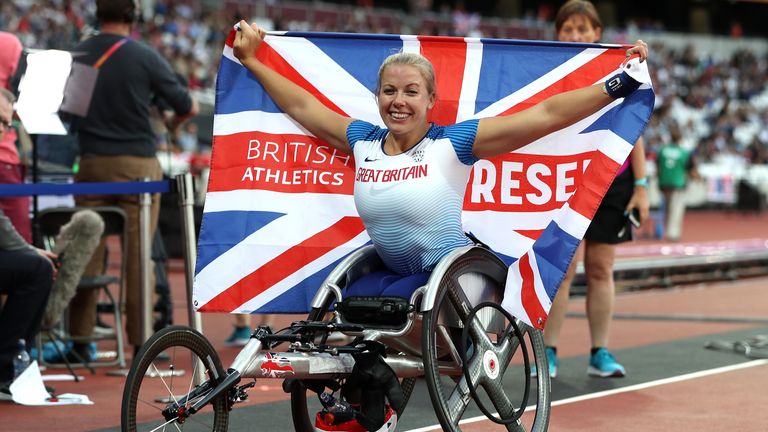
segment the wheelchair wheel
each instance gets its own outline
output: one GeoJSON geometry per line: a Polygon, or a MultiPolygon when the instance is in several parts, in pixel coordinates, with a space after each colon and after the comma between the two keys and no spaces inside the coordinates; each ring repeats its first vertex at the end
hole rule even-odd
{"type": "Polygon", "coordinates": [[[422,335],[426,383],[437,417],[444,431],[460,431],[459,423],[473,399],[469,386],[480,396],[482,405],[496,409],[494,421],[513,431],[547,431],[550,407],[550,381],[547,374],[538,374],[537,378],[530,378],[530,368],[522,365],[525,357],[529,357],[539,370],[548,370],[542,333],[517,320],[518,334],[513,330],[513,326],[503,314],[490,308],[474,316],[468,326],[468,340],[461,344],[461,334],[471,310],[478,303],[485,301],[500,303],[506,277],[507,267],[488,251],[473,249],[458,257],[442,276],[432,309],[424,313],[422,335]],[[479,281],[494,288],[497,297],[470,301],[473,285],[479,281]],[[461,363],[459,351],[465,344],[469,382],[459,370],[461,363]],[[521,417],[520,411],[532,404],[534,412],[521,417]],[[536,400],[527,401],[529,387],[536,400]],[[523,355],[526,348],[534,355],[523,355]]]}
{"type": "Polygon", "coordinates": [[[195,330],[186,327],[172,326],[155,333],[142,347],[133,362],[126,380],[121,408],[121,430],[133,432],[139,430],[151,431],[156,430],[227,431],[229,412],[227,405],[226,394],[215,399],[196,413],[186,418],[175,413],[162,413],[169,407],[176,403],[180,407],[175,411],[182,412],[207,394],[211,388],[211,384],[224,377],[225,373],[218,355],[208,340],[195,330]],[[194,380],[200,368],[203,368],[206,381],[203,385],[195,386],[194,380]],[[194,392],[188,401],[179,402],[180,398],[194,392]]]}

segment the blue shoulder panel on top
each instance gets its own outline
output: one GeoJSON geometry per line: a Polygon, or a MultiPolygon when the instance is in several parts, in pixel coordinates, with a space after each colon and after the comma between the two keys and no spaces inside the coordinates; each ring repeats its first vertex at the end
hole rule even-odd
{"type": "Polygon", "coordinates": [[[460,161],[466,165],[472,165],[479,160],[472,152],[477,132],[478,124],[478,119],[473,119],[445,127],[444,136],[449,138],[460,161]]]}
{"type": "Polygon", "coordinates": [[[380,136],[382,137],[386,132],[386,130],[367,122],[360,120],[355,120],[347,127],[347,138],[350,148],[354,149],[355,143],[362,140],[373,140],[380,136]]]}

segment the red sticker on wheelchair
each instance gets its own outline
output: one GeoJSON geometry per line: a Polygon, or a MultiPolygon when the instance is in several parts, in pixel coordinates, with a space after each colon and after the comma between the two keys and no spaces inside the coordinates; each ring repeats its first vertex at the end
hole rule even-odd
{"type": "Polygon", "coordinates": [[[287,357],[278,355],[277,353],[265,353],[266,360],[261,364],[260,368],[263,376],[267,377],[278,378],[288,375],[292,375],[295,373],[290,361],[287,357]]]}
{"type": "Polygon", "coordinates": [[[496,379],[499,375],[499,364],[497,355],[493,351],[489,350],[484,353],[483,358],[483,365],[485,372],[488,377],[492,379],[496,379]]]}

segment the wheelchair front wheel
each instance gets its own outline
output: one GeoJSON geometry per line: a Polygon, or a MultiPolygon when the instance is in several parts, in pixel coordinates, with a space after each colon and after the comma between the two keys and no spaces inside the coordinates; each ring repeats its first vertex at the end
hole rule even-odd
{"type": "Polygon", "coordinates": [[[225,373],[218,355],[208,340],[198,332],[188,327],[172,326],[155,333],[142,347],[133,362],[126,380],[121,408],[121,431],[126,432],[145,430],[226,431],[228,427],[229,411],[227,406],[226,393],[212,401],[199,412],[188,416],[183,415],[184,411],[208,393],[216,382],[224,377],[225,373]],[[206,381],[200,386],[196,386],[194,381],[200,367],[204,372],[206,381]],[[168,407],[173,407],[174,414],[168,412],[168,407]],[[188,400],[183,400],[187,395],[191,395],[188,400]]]}
{"type": "Polygon", "coordinates": [[[550,409],[550,382],[548,374],[539,374],[533,383],[529,368],[524,368],[522,350],[527,348],[534,353],[531,357],[538,370],[548,370],[542,333],[518,321],[516,323],[525,340],[521,341],[506,317],[492,308],[473,317],[471,322],[466,322],[474,305],[467,296],[474,288],[470,285],[480,280],[486,287],[490,285],[497,294],[496,298],[481,299],[477,303],[484,301],[500,302],[505,283],[506,265],[481,251],[470,251],[453,262],[441,279],[432,309],[424,313],[422,335],[426,383],[439,422],[445,431],[461,431],[459,423],[473,399],[468,386],[472,385],[475,392],[480,394],[483,405],[495,407],[497,423],[504,423],[507,431],[547,431],[550,409]],[[464,325],[469,325],[466,353],[469,381],[460,373],[445,374],[445,368],[461,368],[461,336],[464,325]],[[515,421],[511,421],[528,407],[523,389],[529,386],[536,398],[532,416],[527,414],[515,421]]]}

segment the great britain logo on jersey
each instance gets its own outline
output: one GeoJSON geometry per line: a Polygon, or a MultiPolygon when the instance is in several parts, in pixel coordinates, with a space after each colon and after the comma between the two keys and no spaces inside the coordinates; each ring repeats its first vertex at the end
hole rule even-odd
{"type": "Polygon", "coordinates": [[[406,167],[395,169],[374,169],[358,168],[355,180],[362,183],[369,182],[385,183],[412,180],[428,176],[428,165],[417,165],[415,166],[406,167]]]}
{"type": "MultiPolygon", "coordinates": [[[[352,194],[355,178],[402,180],[426,174],[420,171],[388,173],[367,169],[363,160],[357,168],[352,157],[337,151],[306,131],[278,108],[260,85],[232,54],[233,31],[224,48],[217,80],[212,165],[199,240],[194,296],[199,311],[286,313],[306,312],[313,295],[326,275],[344,256],[370,241],[356,212],[352,194]]],[[[647,83],[631,96],[614,102],[597,113],[553,133],[513,153],[475,163],[464,199],[464,228],[502,255],[511,264],[504,305],[520,318],[542,328],[552,298],[598,204],[649,118],[655,96],[647,83]]],[[[378,68],[386,56],[401,51],[419,52],[431,60],[436,70],[438,100],[429,120],[442,126],[468,119],[512,114],[535,104],[554,94],[604,81],[624,59],[626,47],[465,38],[319,33],[282,33],[268,36],[257,53],[260,60],[319,98],[322,103],[341,114],[383,126],[374,98],[378,68]]],[[[418,169],[420,154],[412,155],[418,169]]]]}

